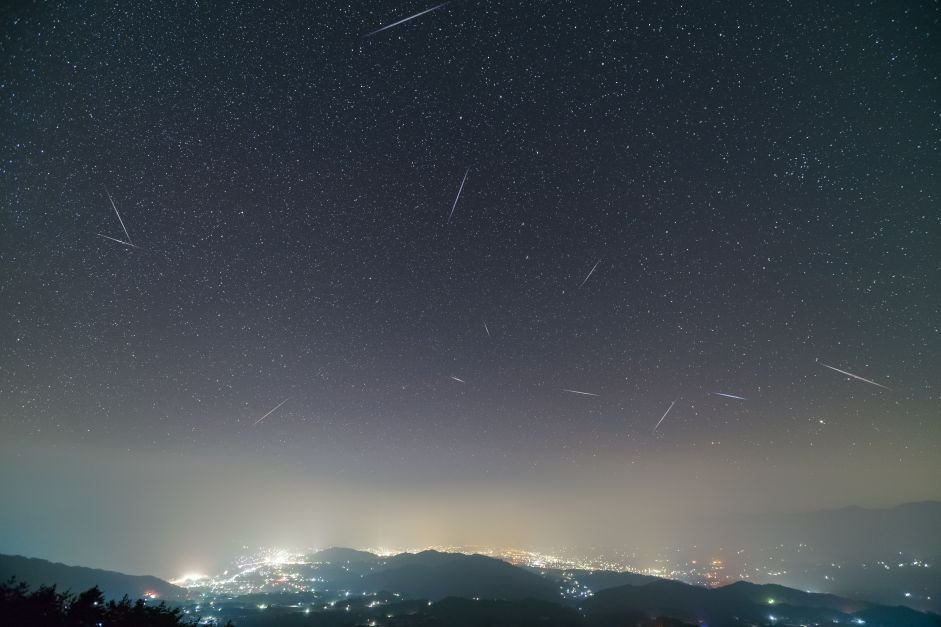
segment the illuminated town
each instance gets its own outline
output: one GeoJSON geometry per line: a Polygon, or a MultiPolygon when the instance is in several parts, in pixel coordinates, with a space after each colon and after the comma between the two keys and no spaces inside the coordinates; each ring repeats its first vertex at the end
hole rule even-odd
{"type": "MultiPolygon", "coordinates": [[[[189,573],[172,582],[187,589],[193,601],[186,611],[201,618],[203,624],[217,624],[234,612],[369,612],[370,616],[381,616],[367,624],[382,625],[381,618],[393,619],[396,612],[380,613],[386,607],[400,607],[407,601],[396,591],[371,589],[362,581],[371,573],[382,570],[390,558],[405,553],[417,554],[426,551],[467,555],[481,555],[501,560],[539,574],[557,585],[560,599],[575,604],[594,595],[590,579],[600,573],[633,574],[640,577],[669,579],[714,588],[740,581],[771,583],[820,580],[820,587],[803,586],[807,591],[818,592],[834,588],[848,565],[833,563],[821,567],[794,572],[786,565],[795,561],[769,556],[749,562],[743,551],[717,551],[709,558],[682,557],[697,554],[696,549],[667,551],[649,557],[636,552],[589,555],[562,549],[550,552],[476,546],[434,546],[417,548],[368,547],[364,553],[347,549],[307,550],[268,548],[249,551],[236,557],[226,569],[217,574],[189,573]],[[352,554],[343,560],[343,551],[352,554]]],[[[919,558],[901,558],[857,565],[864,570],[929,573],[934,571],[931,564],[919,558]]],[[[915,605],[937,603],[930,595],[899,588],[897,603],[915,605]]],[[[807,546],[797,546],[795,552],[807,551],[807,546]]],[[[770,596],[766,601],[771,607],[777,602],[770,596]]],[[[787,547],[778,547],[783,556],[787,547]]]]}

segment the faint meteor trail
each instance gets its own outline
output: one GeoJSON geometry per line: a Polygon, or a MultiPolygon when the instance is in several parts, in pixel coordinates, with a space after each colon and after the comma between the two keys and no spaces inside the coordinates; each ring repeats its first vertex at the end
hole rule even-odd
{"type": "Polygon", "coordinates": [[[747,401],[748,399],[747,398],[731,394],[719,392],[713,392],[714,395],[716,395],[729,398],[738,400],[747,401]]]}
{"type": "Polygon", "coordinates": [[[593,393],[587,392],[570,389],[562,389],[562,391],[567,392],[573,394],[583,395],[588,396],[597,397],[600,395],[593,393]]]}
{"type": "Polygon", "coordinates": [[[488,337],[492,337],[486,322],[483,322],[483,325],[488,337]]]}
{"type": "Polygon", "coordinates": [[[466,384],[466,381],[457,377],[452,375],[450,378],[455,381],[464,384],[466,384]]]}
{"type": "Polygon", "coordinates": [[[135,248],[139,248],[139,247],[129,242],[127,242],[99,233],[95,233],[100,237],[119,243],[123,245],[135,248]]]}
{"type": "Polygon", "coordinates": [[[579,286],[579,288],[580,288],[585,284],[595,271],[602,259],[599,259],[587,275],[583,280],[579,286]]]}
{"type": "Polygon", "coordinates": [[[125,233],[126,237],[128,243],[131,243],[131,239],[125,225],[115,204],[111,196],[109,191],[105,188],[106,193],[112,206],[125,233]]]}
{"type": "Polygon", "coordinates": [[[448,217],[448,223],[449,223],[458,203],[460,197],[470,169],[469,167],[466,171],[460,186],[448,217]]]}
{"type": "Polygon", "coordinates": [[[264,415],[253,423],[253,426],[256,426],[266,418],[277,410],[288,401],[291,397],[288,397],[278,404],[264,415]]]}
{"type": "Polygon", "coordinates": [[[383,31],[387,30],[421,16],[425,14],[436,10],[445,6],[450,3],[448,2],[443,3],[425,10],[373,31],[363,36],[365,37],[369,37],[383,31]]]}
{"type": "Polygon", "coordinates": [[[818,362],[820,365],[832,370],[850,377],[870,384],[887,390],[891,390],[888,387],[871,380],[862,377],[840,369],[826,364],[822,362],[818,362]]]}
{"type": "Polygon", "coordinates": [[[675,405],[676,401],[674,400],[667,409],[661,418],[655,426],[653,430],[655,433],[658,428],[670,412],[675,405]]]}

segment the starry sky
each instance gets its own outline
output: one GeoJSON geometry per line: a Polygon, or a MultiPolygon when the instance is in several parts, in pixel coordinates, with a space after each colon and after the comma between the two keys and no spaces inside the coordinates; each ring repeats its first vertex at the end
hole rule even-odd
{"type": "Polygon", "coordinates": [[[638,544],[694,513],[792,511],[853,504],[873,507],[941,496],[941,119],[941,12],[936,2],[665,2],[458,0],[446,3],[382,2],[16,2],[2,10],[0,92],[0,466],[3,476],[0,550],[139,572],[175,574],[237,544],[501,543],[638,544]]]}

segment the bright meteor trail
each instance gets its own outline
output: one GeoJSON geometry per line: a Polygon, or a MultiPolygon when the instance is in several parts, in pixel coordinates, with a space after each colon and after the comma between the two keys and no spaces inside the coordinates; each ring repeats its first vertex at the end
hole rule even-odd
{"type": "Polygon", "coordinates": [[[596,397],[600,396],[598,394],[581,391],[570,389],[562,389],[562,391],[574,394],[596,397]]]}
{"type": "MultiPolygon", "coordinates": [[[[105,190],[111,205],[114,210],[123,229],[125,233],[126,237],[127,243],[132,246],[131,239],[121,216],[107,188],[105,190]]],[[[119,239],[114,241],[120,241],[119,239]]]]}
{"type": "Polygon", "coordinates": [[[290,398],[289,396],[273,408],[260,418],[253,423],[253,426],[256,426],[266,418],[273,413],[288,401],[290,398]]]}
{"type": "Polygon", "coordinates": [[[449,2],[443,3],[410,16],[366,34],[364,37],[369,37],[385,30],[390,29],[401,24],[446,6],[449,2]]]}
{"type": "Polygon", "coordinates": [[[850,377],[870,384],[884,389],[889,390],[888,387],[873,381],[851,373],[834,367],[826,364],[822,362],[817,362],[821,364],[820,365],[850,377]]]}
{"type": "Polygon", "coordinates": [[[470,169],[469,167],[466,171],[460,186],[448,217],[448,222],[450,222],[452,216],[458,203],[460,197],[470,169]]]}
{"type": "Polygon", "coordinates": [[[714,395],[716,395],[729,398],[738,400],[747,401],[748,399],[747,398],[731,394],[719,392],[713,392],[714,395]]]}
{"type": "Polygon", "coordinates": [[[658,422],[653,429],[654,433],[670,412],[675,405],[676,401],[674,400],[670,405],[666,411],[658,422]]]}
{"type": "Polygon", "coordinates": [[[116,242],[129,247],[138,248],[137,246],[129,242],[127,242],[99,233],[95,233],[100,237],[116,242]]]}
{"type": "Polygon", "coordinates": [[[588,274],[583,280],[579,286],[580,287],[584,286],[584,285],[592,275],[595,271],[601,261],[601,259],[600,258],[592,268],[588,274]]]}

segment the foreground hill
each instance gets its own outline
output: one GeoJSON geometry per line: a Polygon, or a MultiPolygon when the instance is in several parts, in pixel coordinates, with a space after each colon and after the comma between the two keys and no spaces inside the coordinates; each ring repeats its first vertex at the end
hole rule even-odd
{"type": "Polygon", "coordinates": [[[466,599],[448,598],[427,608],[424,613],[428,620],[414,623],[425,626],[474,627],[485,625],[491,627],[612,627],[616,625],[629,625],[633,627],[694,627],[689,624],[667,618],[650,618],[640,613],[622,613],[613,624],[603,617],[596,618],[584,615],[576,609],[542,601],[531,600],[517,601],[471,601],[466,599]]]}
{"type": "Polygon", "coordinates": [[[112,571],[65,565],[40,559],[9,555],[0,555],[0,581],[6,581],[13,577],[35,589],[41,585],[54,586],[61,591],[81,592],[97,586],[110,598],[119,599],[126,595],[132,599],[136,599],[151,595],[164,600],[173,601],[185,599],[186,590],[163,580],[152,576],[134,576],[112,571]]]}
{"type": "Polygon", "coordinates": [[[365,601],[359,600],[337,603],[336,607],[307,614],[287,606],[275,608],[269,606],[263,611],[247,609],[240,614],[225,614],[239,627],[349,627],[365,625],[384,625],[388,627],[655,627],[694,627],[694,625],[668,618],[651,618],[639,613],[623,613],[614,618],[605,616],[595,619],[573,608],[545,601],[531,600],[508,601],[449,598],[433,603],[422,601],[389,601],[376,605],[375,600],[381,596],[365,601]]]}
{"type": "Polygon", "coordinates": [[[478,555],[469,555],[426,551],[416,554],[401,554],[388,559],[376,571],[364,576],[361,583],[366,590],[387,590],[401,594],[404,598],[421,598],[437,600],[449,597],[514,600],[523,599],[560,600],[559,588],[553,583],[540,576],[500,560],[478,555]]]}
{"type": "Polygon", "coordinates": [[[648,614],[668,616],[692,623],[707,623],[711,625],[772,624],[865,624],[871,627],[941,627],[941,617],[922,613],[903,607],[890,607],[849,600],[832,595],[809,593],[776,585],[762,585],[740,582],[720,588],[712,589],[664,580],[640,586],[624,586],[603,590],[584,603],[585,610],[595,617],[607,615],[614,616],[627,612],[640,612],[648,614]]]}
{"type": "Polygon", "coordinates": [[[567,569],[558,569],[526,567],[530,572],[538,573],[545,577],[564,585],[569,580],[573,580],[595,592],[609,588],[627,585],[638,586],[662,580],[662,578],[630,572],[601,570],[567,569]]]}

